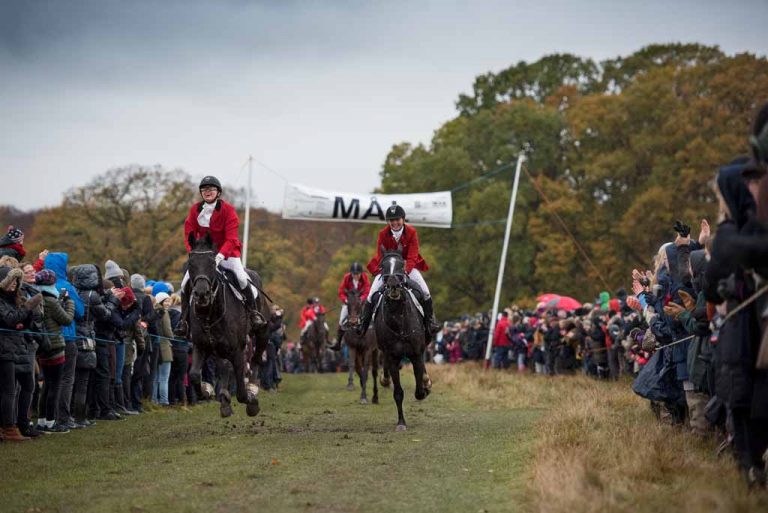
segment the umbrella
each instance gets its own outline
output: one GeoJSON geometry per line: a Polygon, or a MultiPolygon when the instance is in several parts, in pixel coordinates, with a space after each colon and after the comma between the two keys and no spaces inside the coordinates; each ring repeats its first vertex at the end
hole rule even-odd
{"type": "Polygon", "coordinates": [[[564,296],[558,296],[547,302],[547,308],[555,308],[568,311],[573,311],[577,309],[582,307],[582,304],[576,300],[570,297],[564,296]]]}
{"type": "Polygon", "coordinates": [[[561,296],[557,294],[551,293],[548,293],[541,295],[536,299],[537,303],[548,303],[554,299],[559,299],[561,296]]]}

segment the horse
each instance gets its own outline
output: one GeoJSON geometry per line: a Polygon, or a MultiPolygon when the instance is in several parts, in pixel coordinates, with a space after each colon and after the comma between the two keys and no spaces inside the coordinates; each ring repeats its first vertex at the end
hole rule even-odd
{"type": "Polygon", "coordinates": [[[406,356],[412,364],[416,385],[415,398],[420,401],[426,398],[431,390],[432,383],[426,371],[424,360],[427,339],[423,318],[411,297],[419,288],[414,291],[407,278],[403,257],[400,252],[384,252],[381,267],[383,285],[379,299],[375,298],[373,326],[379,350],[384,354],[384,366],[392,380],[394,398],[397,406],[398,420],[396,431],[406,431],[406,426],[402,405],[404,394],[400,381],[400,362],[406,356]]]}
{"type": "Polygon", "coordinates": [[[323,348],[327,346],[328,338],[328,331],[326,327],[325,313],[316,313],[316,317],[310,326],[301,337],[302,349],[302,354],[305,372],[322,372],[323,348]]]}
{"type": "MultiPolygon", "coordinates": [[[[220,413],[223,418],[233,414],[230,389],[234,378],[238,402],[246,404],[247,416],[256,416],[259,411],[257,370],[261,365],[261,355],[266,348],[268,337],[268,326],[255,330],[249,328],[244,304],[231,288],[224,272],[218,269],[215,260],[216,250],[208,233],[203,238],[195,239],[193,233],[189,237],[190,250],[187,265],[192,296],[183,299],[190,302],[189,327],[190,339],[193,344],[193,359],[190,371],[190,380],[193,385],[210,390],[212,386],[202,383],[202,364],[208,357],[213,356],[216,361],[216,373],[219,377],[218,399],[220,403],[220,413]],[[250,356],[247,361],[245,354],[247,349],[250,356]]],[[[257,298],[257,305],[264,318],[270,318],[269,302],[262,291],[257,298]]],[[[259,275],[255,271],[247,270],[251,282],[260,290],[262,285],[259,275]]],[[[237,280],[233,276],[233,282],[237,285],[237,280]]]]}
{"type": "Polygon", "coordinates": [[[356,289],[346,290],[347,299],[348,317],[346,321],[347,328],[342,339],[350,349],[350,361],[354,361],[354,366],[359,378],[361,390],[360,404],[368,404],[366,389],[368,377],[368,368],[372,369],[373,391],[372,404],[379,404],[377,380],[379,363],[379,352],[374,331],[370,329],[363,335],[358,335],[355,329],[351,329],[359,324],[362,311],[362,301],[360,292],[356,289]]]}

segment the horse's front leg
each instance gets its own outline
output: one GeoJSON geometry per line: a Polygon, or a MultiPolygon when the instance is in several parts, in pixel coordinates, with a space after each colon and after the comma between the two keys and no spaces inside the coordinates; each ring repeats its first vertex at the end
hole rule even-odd
{"type": "Polygon", "coordinates": [[[247,402],[247,393],[245,383],[246,378],[245,375],[245,355],[243,350],[236,350],[235,353],[230,360],[234,369],[234,375],[236,382],[236,395],[238,402],[243,404],[247,402]]]}
{"type": "MultiPolygon", "coordinates": [[[[259,351],[262,345],[256,346],[256,342],[254,339],[253,344],[254,350],[250,361],[251,371],[246,387],[247,397],[247,401],[246,412],[248,416],[254,416],[258,414],[260,410],[258,397],[259,393],[259,380],[264,370],[262,356],[263,350],[259,351]]],[[[271,367],[269,370],[272,371],[271,367]]]]}
{"type": "Polygon", "coordinates": [[[393,396],[396,403],[398,414],[398,421],[396,431],[404,431],[407,429],[403,413],[403,406],[402,406],[404,394],[400,381],[399,366],[399,359],[389,354],[385,354],[385,364],[389,370],[393,385],[393,396]]]}
{"type": "Polygon", "coordinates": [[[220,404],[220,411],[221,417],[225,418],[231,416],[233,412],[231,404],[231,384],[233,372],[231,364],[229,360],[222,358],[217,358],[216,362],[217,372],[220,378],[220,383],[218,397],[220,404]]]}
{"type": "Polygon", "coordinates": [[[365,364],[365,350],[361,351],[355,351],[355,368],[359,378],[361,389],[360,404],[368,404],[366,391],[367,379],[367,370],[365,364]]]}
{"type": "Polygon", "coordinates": [[[430,378],[426,375],[426,370],[424,362],[423,354],[416,353],[408,356],[412,363],[413,370],[416,383],[415,398],[420,401],[426,398],[429,392],[425,385],[426,380],[430,378]]]}

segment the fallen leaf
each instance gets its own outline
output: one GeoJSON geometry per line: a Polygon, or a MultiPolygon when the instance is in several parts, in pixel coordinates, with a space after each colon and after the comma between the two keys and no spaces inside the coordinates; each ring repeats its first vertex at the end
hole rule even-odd
{"type": "Polygon", "coordinates": [[[280,464],[280,461],[276,458],[272,458],[271,463],[272,465],[276,465],[280,464]]]}

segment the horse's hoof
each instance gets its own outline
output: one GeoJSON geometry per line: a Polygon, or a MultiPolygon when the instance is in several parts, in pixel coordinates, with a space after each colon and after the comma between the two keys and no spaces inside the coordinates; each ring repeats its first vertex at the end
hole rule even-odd
{"type": "Polygon", "coordinates": [[[432,386],[432,381],[430,377],[425,373],[423,379],[424,383],[424,387],[427,391],[427,395],[431,390],[432,386]]]}
{"type": "Polygon", "coordinates": [[[254,401],[256,402],[248,403],[246,407],[246,412],[248,416],[252,417],[257,415],[260,411],[260,407],[258,401],[254,401]]]}
{"type": "Polygon", "coordinates": [[[350,391],[354,391],[355,389],[355,387],[353,383],[348,383],[346,387],[346,390],[350,391]]]}
{"type": "Polygon", "coordinates": [[[211,384],[206,382],[202,382],[201,386],[202,396],[203,394],[203,399],[208,400],[209,400],[213,397],[215,392],[214,388],[211,384]]]}
{"type": "Polygon", "coordinates": [[[372,403],[375,404],[379,404],[379,400],[377,396],[374,396],[372,400],[372,403]]]}
{"type": "Polygon", "coordinates": [[[420,390],[422,391],[417,390],[415,393],[415,396],[416,400],[420,401],[426,398],[428,394],[429,393],[425,390],[420,390]]]}
{"type": "Polygon", "coordinates": [[[380,381],[381,386],[387,388],[390,386],[391,380],[389,379],[382,378],[380,381]]]}
{"type": "Polygon", "coordinates": [[[249,404],[257,400],[259,393],[259,386],[253,383],[249,383],[246,387],[247,397],[247,403],[249,404]]]}
{"type": "Polygon", "coordinates": [[[396,428],[396,432],[401,432],[406,431],[407,428],[405,424],[398,424],[396,428]]]}
{"type": "Polygon", "coordinates": [[[220,408],[220,414],[222,418],[226,418],[232,415],[233,414],[233,410],[231,406],[232,405],[222,405],[220,408]]]}
{"type": "Polygon", "coordinates": [[[368,400],[365,398],[361,398],[360,400],[360,404],[362,405],[366,405],[368,404],[368,400]]]}

